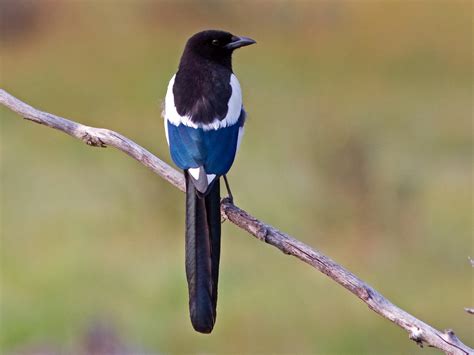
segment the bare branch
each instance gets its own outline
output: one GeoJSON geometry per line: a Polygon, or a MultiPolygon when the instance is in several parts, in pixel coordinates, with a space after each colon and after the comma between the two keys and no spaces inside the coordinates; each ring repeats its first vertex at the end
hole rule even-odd
{"type": "MultiPolygon", "coordinates": [[[[452,330],[439,331],[396,306],[366,283],[330,258],[316,250],[271,226],[259,220],[233,204],[227,199],[223,199],[221,206],[222,216],[260,240],[277,248],[286,254],[294,256],[323,273],[351,292],[367,304],[369,308],[396,324],[408,332],[410,338],[422,347],[424,343],[430,346],[437,348],[448,354],[473,354],[474,350],[465,345],[457,338],[452,330]]],[[[182,191],[185,191],[183,175],[178,172],[142,147],[125,137],[111,130],[86,126],[67,119],[37,110],[4,91],[0,89],[0,103],[29,120],[64,132],[83,141],[89,145],[99,147],[112,146],[129,155],[146,166],[182,191]]]]}

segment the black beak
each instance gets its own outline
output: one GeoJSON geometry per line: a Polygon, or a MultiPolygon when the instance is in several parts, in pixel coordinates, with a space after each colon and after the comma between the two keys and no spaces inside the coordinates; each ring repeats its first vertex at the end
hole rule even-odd
{"type": "Polygon", "coordinates": [[[250,45],[256,43],[256,41],[252,39],[247,37],[243,37],[233,36],[231,42],[224,46],[226,49],[230,49],[233,50],[241,47],[250,45]]]}

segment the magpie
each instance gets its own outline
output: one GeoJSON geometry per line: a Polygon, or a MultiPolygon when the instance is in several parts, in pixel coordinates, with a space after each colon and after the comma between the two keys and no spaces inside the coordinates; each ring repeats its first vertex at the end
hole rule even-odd
{"type": "Polygon", "coordinates": [[[242,96],[240,84],[232,69],[232,54],[235,49],[256,43],[253,39],[237,36],[225,31],[215,30],[206,30],[195,34],[187,41],[176,73],[169,82],[165,99],[163,113],[166,137],[172,159],[177,166],[184,171],[186,191],[185,265],[189,296],[189,309],[192,326],[197,332],[210,333],[214,326],[216,318],[217,291],[219,268],[221,229],[220,198],[220,177],[224,177],[230,198],[232,197],[226,176],[233,162],[243,135],[246,116],[242,103],[242,96]]]}

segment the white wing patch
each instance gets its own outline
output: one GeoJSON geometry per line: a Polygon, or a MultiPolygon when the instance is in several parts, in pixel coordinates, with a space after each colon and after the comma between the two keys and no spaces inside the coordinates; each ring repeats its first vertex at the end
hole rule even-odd
{"type": "Polygon", "coordinates": [[[199,178],[200,169],[199,167],[197,168],[189,168],[188,171],[193,177],[196,180],[200,179],[199,178]]]}
{"type": "Polygon", "coordinates": [[[164,125],[166,138],[168,146],[170,145],[169,140],[168,127],[168,123],[166,119],[164,119],[164,125]]]}
{"type": "Polygon", "coordinates": [[[192,122],[188,116],[183,116],[179,115],[175,106],[174,100],[173,87],[175,80],[176,74],[171,79],[168,85],[167,92],[165,99],[164,118],[174,125],[178,127],[180,123],[186,126],[194,128],[198,128],[198,125],[192,122]]]}
{"type": "MultiPolygon", "coordinates": [[[[200,167],[196,168],[189,168],[188,171],[192,176],[195,180],[199,180],[200,171],[200,167]]],[[[207,179],[208,185],[215,179],[216,175],[217,174],[207,174],[207,179]]]]}
{"type": "Polygon", "coordinates": [[[242,127],[239,127],[238,136],[236,152],[236,155],[240,147],[243,137],[245,131],[245,127],[244,126],[240,126],[242,127]]]}
{"type": "Polygon", "coordinates": [[[242,97],[241,88],[237,77],[233,74],[231,74],[230,81],[232,92],[229,100],[227,113],[224,119],[220,120],[216,118],[210,124],[194,123],[189,116],[181,116],[177,111],[174,101],[173,87],[175,80],[175,74],[171,79],[168,85],[167,93],[165,99],[165,107],[163,113],[164,119],[169,121],[173,125],[178,126],[182,124],[189,127],[196,128],[201,128],[206,131],[211,130],[215,130],[236,124],[240,116],[242,107],[242,97]]]}
{"type": "Polygon", "coordinates": [[[215,179],[216,175],[214,174],[207,174],[207,178],[208,184],[209,186],[214,179],[215,179]]]}

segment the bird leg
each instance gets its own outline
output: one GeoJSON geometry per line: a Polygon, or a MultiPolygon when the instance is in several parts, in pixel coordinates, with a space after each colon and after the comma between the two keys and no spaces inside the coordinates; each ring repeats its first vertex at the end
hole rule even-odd
{"type": "Polygon", "coordinates": [[[228,197],[231,203],[233,203],[234,199],[233,201],[233,196],[227,179],[226,175],[223,175],[224,180],[228,194],[228,197]]]}

